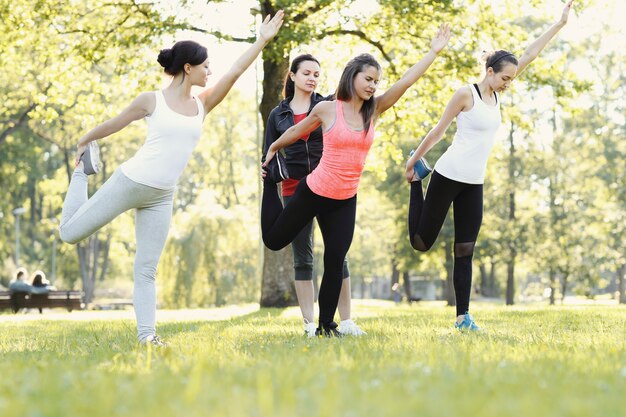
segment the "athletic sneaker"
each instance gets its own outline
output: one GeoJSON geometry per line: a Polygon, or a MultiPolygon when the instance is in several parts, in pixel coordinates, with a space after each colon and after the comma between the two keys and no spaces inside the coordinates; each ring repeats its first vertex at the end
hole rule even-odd
{"type": "Polygon", "coordinates": [[[99,147],[96,141],[91,141],[87,146],[86,150],[82,155],[80,159],[83,163],[84,167],[84,174],[89,175],[96,174],[100,172],[102,168],[102,163],[100,159],[100,154],[99,147]]]}
{"type": "Polygon", "coordinates": [[[328,324],[323,326],[320,322],[320,328],[319,326],[316,330],[315,336],[331,337],[343,337],[343,335],[338,329],[337,331],[338,326],[336,322],[332,322],[328,324]]]}
{"type": "Polygon", "coordinates": [[[152,335],[147,337],[140,343],[143,345],[147,345],[149,344],[155,347],[162,348],[169,346],[157,335],[152,335]]]}
{"type": "MultiPolygon", "coordinates": [[[[426,178],[432,171],[432,169],[428,163],[425,158],[421,158],[415,165],[414,167],[414,171],[415,175],[420,181],[426,178]]],[[[411,156],[415,153],[414,149],[410,152],[410,156],[411,156]]]]}
{"type": "Polygon", "coordinates": [[[308,322],[304,325],[304,329],[305,335],[309,338],[311,338],[316,336],[316,332],[317,328],[315,324],[316,323],[308,322]]]}
{"type": "Polygon", "coordinates": [[[480,327],[474,322],[473,318],[468,311],[467,313],[466,311],[463,321],[460,323],[455,323],[455,328],[456,328],[462,331],[466,330],[473,331],[479,331],[480,327]]]}
{"type": "Polygon", "coordinates": [[[339,326],[339,330],[342,335],[359,336],[368,334],[360,328],[352,319],[348,319],[340,322],[339,326]]]}
{"type": "MultiPolygon", "coordinates": [[[[284,150],[279,150],[265,168],[266,174],[266,179],[268,179],[274,183],[278,183],[290,178],[288,172],[285,157],[283,154],[284,150]]],[[[265,155],[261,161],[264,162],[265,159],[265,155]]]]}

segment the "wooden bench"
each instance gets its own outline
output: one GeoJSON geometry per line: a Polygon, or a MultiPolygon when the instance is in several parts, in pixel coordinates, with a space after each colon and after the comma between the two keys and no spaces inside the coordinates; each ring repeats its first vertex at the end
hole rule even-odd
{"type": "Polygon", "coordinates": [[[41,314],[43,308],[65,308],[70,312],[75,309],[79,310],[84,308],[83,295],[83,291],[51,291],[47,294],[31,294],[24,292],[16,292],[2,291],[0,294],[0,309],[12,309],[16,314],[22,308],[37,308],[41,314]]]}

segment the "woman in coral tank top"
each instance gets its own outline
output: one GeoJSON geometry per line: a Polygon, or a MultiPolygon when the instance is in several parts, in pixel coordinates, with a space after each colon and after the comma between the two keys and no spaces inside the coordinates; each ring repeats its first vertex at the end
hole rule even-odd
{"type": "Polygon", "coordinates": [[[333,321],[342,284],[343,262],[351,244],[354,231],[356,212],[356,194],[366,158],[373,141],[375,121],[382,113],[394,105],[407,89],[423,75],[449,40],[450,28],[442,24],[431,43],[431,48],[424,58],[413,66],[387,91],[379,97],[374,97],[381,74],[381,67],[371,55],[363,54],[356,57],[349,62],[343,71],[336,94],[336,100],[319,103],[304,120],[290,128],[269,147],[263,167],[278,163],[275,153],[321,126],[323,131],[324,151],[318,167],[299,183],[292,198],[284,208],[278,195],[276,184],[271,175],[265,175],[261,217],[263,240],[268,249],[279,250],[288,245],[315,216],[324,240],[324,272],[319,293],[320,318],[316,334],[326,336],[341,336],[337,324],[333,321]]]}

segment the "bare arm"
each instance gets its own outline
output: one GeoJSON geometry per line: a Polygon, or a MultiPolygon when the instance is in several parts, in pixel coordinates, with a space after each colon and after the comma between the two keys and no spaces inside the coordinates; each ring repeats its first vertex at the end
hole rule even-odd
{"type": "Polygon", "coordinates": [[[156,101],[154,92],[144,92],[134,99],[129,106],[124,109],[120,114],[104,122],[91,130],[80,138],[77,145],[77,149],[76,164],[78,164],[80,157],[84,152],[87,145],[91,142],[111,135],[121,130],[134,121],[144,118],[154,110],[156,101]]]}
{"type": "Polygon", "coordinates": [[[528,46],[520,58],[516,77],[520,75],[529,63],[534,60],[545,47],[556,35],[567,22],[569,13],[574,0],[570,0],[564,8],[560,19],[538,38],[528,46]]]}
{"type": "Polygon", "coordinates": [[[267,15],[260,29],[259,37],[253,45],[237,60],[226,74],[219,80],[215,86],[200,93],[198,97],[202,100],[205,110],[205,115],[209,112],[222,101],[238,79],[252,63],[263,49],[277,33],[283,22],[284,13],[280,9],[270,21],[270,15],[267,15]]]}
{"type": "Polygon", "coordinates": [[[275,141],[268,148],[265,161],[261,166],[265,167],[278,151],[296,142],[300,138],[308,134],[319,127],[322,123],[323,118],[322,113],[328,110],[330,106],[334,107],[334,101],[330,102],[323,102],[315,106],[308,116],[297,124],[288,129],[275,141]]]}
{"type": "Polygon", "coordinates": [[[473,103],[472,93],[466,86],[456,91],[446,108],[442,116],[436,126],[430,130],[407,163],[405,175],[408,182],[412,181],[414,174],[413,168],[416,163],[420,159],[435,145],[441,140],[453,120],[457,117],[459,113],[472,107],[473,103]]]}
{"type": "Polygon", "coordinates": [[[411,86],[426,72],[439,53],[446,45],[450,37],[450,27],[446,24],[442,24],[439,29],[436,35],[431,42],[431,49],[420,61],[407,70],[400,80],[395,83],[383,94],[376,98],[376,110],[375,117],[377,117],[395,104],[406,91],[411,86]]]}

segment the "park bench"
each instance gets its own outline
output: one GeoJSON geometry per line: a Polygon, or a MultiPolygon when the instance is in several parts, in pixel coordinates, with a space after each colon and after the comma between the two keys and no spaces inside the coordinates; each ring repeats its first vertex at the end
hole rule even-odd
{"type": "Polygon", "coordinates": [[[16,313],[22,308],[37,308],[41,314],[43,308],[65,308],[70,312],[75,309],[79,310],[84,308],[83,295],[83,291],[51,291],[46,294],[32,294],[24,292],[18,292],[0,291],[0,309],[11,309],[16,313]]]}

